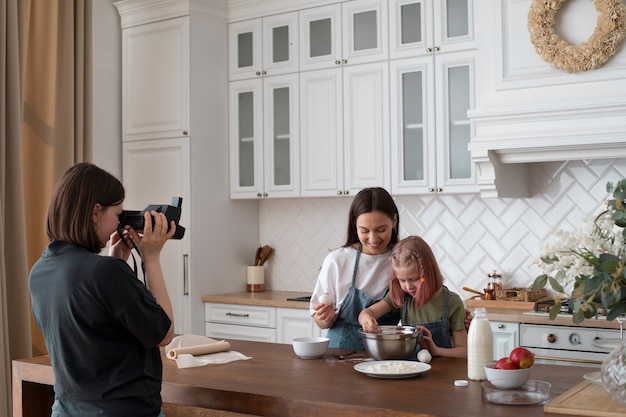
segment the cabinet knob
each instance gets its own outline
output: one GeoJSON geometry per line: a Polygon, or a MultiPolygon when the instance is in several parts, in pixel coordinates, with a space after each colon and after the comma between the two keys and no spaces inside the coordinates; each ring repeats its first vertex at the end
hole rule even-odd
{"type": "Polygon", "coordinates": [[[336,65],[340,65],[341,63],[341,61],[340,60],[336,60],[335,63],[336,65]]]}
{"type": "Polygon", "coordinates": [[[261,72],[260,71],[256,71],[255,74],[255,75],[260,76],[261,74],[261,72]]]}
{"type": "Polygon", "coordinates": [[[444,190],[442,188],[438,187],[437,190],[437,192],[441,192],[444,190]]]}
{"type": "Polygon", "coordinates": [[[435,192],[435,189],[431,187],[429,187],[428,190],[428,192],[435,192]]]}
{"type": "Polygon", "coordinates": [[[551,333],[547,337],[547,341],[550,343],[555,343],[557,339],[556,335],[555,335],[551,333]]]}
{"type": "Polygon", "coordinates": [[[346,64],[349,62],[345,59],[343,59],[342,62],[342,64],[346,64]]]}
{"type": "Polygon", "coordinates": [[[264,196],[260,193],[257,193],[257,197],[260,198],[264,196]]]}
{"type": "Polygon", "coordinates": [[[268,195],[267,193],[263,193],[263,196],[264,198],[269,196],[268,195]]]}
{"type": "Polygon", "coordinates": [[[440,51],[440,47],[437,47],[437,46],[433,48],[435,52],[436,52],[440,51]]]}
{"type": "Polygon", "coordinates": [[[504,329],[505,327],[505,325],[500,323],[500,324],[497,325],[497,328],[500,329],[504,329]]]}
{"type": "Polygon", "coordinates": [[[264,69],[261,73],[262,75],[266,75],[267,73],[264,69]]]}
{"type": "Polygon", "coordinates": [[[185,136],[189,135],[188,134],[188,131],[184,131],[181,133],[185,136]]]}
{"type": "Polygon", "coordinates": [[[349,195],[350,194],[349,190],[344,190],[344,195],[349,195]]]}
{"type": "Polygon", "coordinates": [[[426,48],[426,52],[430,53],[434,51],[433,50],[432,48],[426,48]]]}
{"type": "Polygon", "coordinates": [[[340,190],[337,190],[337,195],[341,195],[344,193],[340,190]]]}

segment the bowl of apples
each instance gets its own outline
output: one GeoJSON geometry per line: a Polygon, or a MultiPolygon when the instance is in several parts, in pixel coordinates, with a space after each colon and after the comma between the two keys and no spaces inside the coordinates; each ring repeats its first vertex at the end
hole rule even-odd
{"type": "Polygon", "coordinates": [[[488,380],[493,386],[499,389],[513,389],[521,387],[528,381],[534,361],[534,354],[528,349],[521,347],[517,347],[510,352],[509,356],[504,357],[493,363],[485,365],[485,373],[488,380]]]}

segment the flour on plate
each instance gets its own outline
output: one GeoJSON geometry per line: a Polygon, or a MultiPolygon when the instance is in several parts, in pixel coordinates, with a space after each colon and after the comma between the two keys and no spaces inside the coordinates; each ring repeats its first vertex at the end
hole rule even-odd
{"type": "Polygon", "coordinates": [[[414,372],[419,368],[415,365],[402,362],[393,362],[383,362],[372,365],[366,368],[366,372],[371,373],[397,374],[401,374],[414,372]]]}

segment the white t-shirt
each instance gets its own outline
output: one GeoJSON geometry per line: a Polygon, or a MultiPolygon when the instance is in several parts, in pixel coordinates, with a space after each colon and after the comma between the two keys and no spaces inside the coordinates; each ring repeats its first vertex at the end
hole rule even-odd
{"type": "MultiPolygon", "coordinates": [[[[315,313],[313,306],[319,304],[319,299],[322,294],[327,293],[335,300],[335,311],[339,310],[352,284],[352,277],[357,253],[356,249],[349,247],[341,247],[328,254],[324,260],[314,289],[311,297],[310,308],[311,316],[315,313]]],[[[360,257],[355,286],[363,291],[372,298],[376,300],[383,296],[389,285],[391,263],[390,262],[390,253],[372,255],[361,253],[360,257]]]]}

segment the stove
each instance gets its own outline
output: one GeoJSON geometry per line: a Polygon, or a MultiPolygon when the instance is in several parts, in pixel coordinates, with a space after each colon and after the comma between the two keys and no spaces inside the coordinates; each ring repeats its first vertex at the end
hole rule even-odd
{"type": "MultiPolygon", "coordinates": [[[[621,339],[623,335],[622,318],[616,318],[622,329],[611,329],[596,327],[581,327],[574,325],[570,326],[549,324],[540,324],[520,323],[520,329],[519,344],[535,353],[537,363],[546,363],[568,365],[590,366],[599,367],[608,354],[621,339]]],[[[549,313],[542,311],[529,311],[522,315],[543,316],[548,317],[549,313]]],[[[566,312],[558,313],[557,317],[572,317],[572,313],[566,312]]],[[[597,320],[606,320],[606,317],[598,317],[597,320]]]]}

